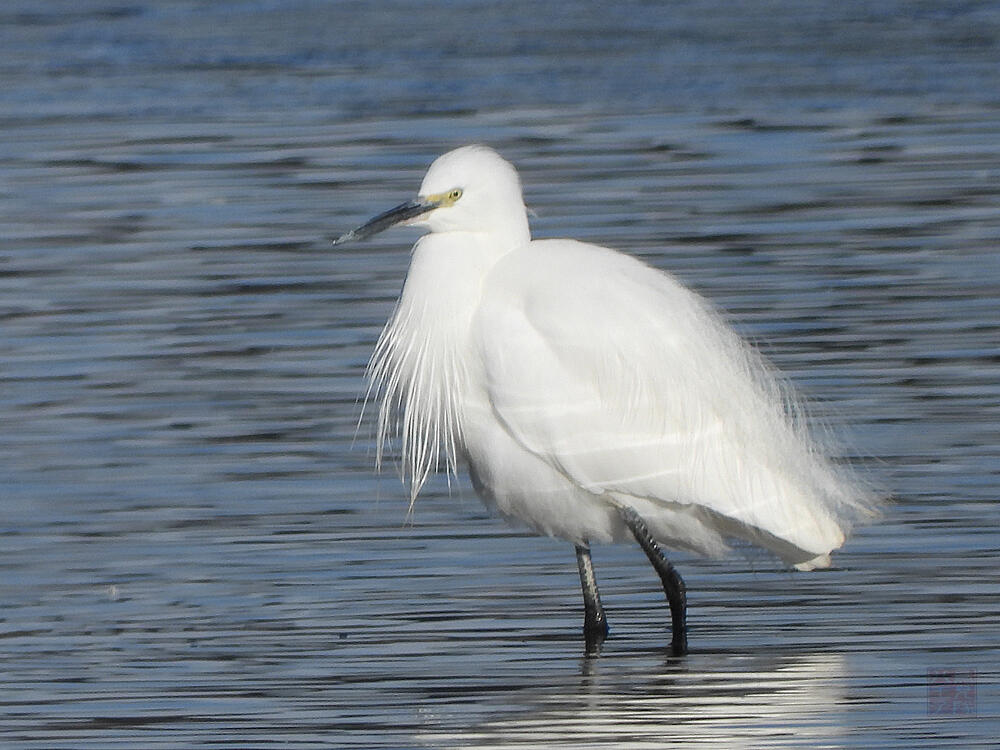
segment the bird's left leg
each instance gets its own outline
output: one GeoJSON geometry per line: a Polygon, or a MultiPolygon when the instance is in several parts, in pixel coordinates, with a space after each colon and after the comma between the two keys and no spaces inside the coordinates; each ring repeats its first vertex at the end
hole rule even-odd
{"type": "Polygon", "coordinates": [[[682,579],[670,562],[666,559],[645,523],[635,510],[627,506],[619,506],[618,510],[622,519],[646,554],[660,578],[671,610],[672,628],[672,651],[674,656],[681,656],[687,653],[686,613],[686,588],[682,579]]]}
{"type": "Polygon", "coordinates": [[[601,603],[589,547],[586,543],[575,547],[584,600],[585,608],[584,631],[586,652],[589,654],[596,653],[607,636],[609,630],[605,613],[601,603]]]}

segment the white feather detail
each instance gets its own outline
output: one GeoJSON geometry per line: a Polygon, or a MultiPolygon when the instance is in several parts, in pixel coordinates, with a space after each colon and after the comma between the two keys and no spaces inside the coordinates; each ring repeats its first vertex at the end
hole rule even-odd
{"type": "Polygon", "coordinates": [[[388,446],[398,441],[402,477],[409,485],[411,512],[417,496],[430,474],[444,468],[449,474],[457,475],[457,447],[461,439],[456,394],[460,392],[457,384],[462,378],[455,359],[444,349],[435,345],[435,337],[420,336],[425,316],[420,309],[399,305],[381,333],[368,367],[369,384],[365,402],[374,396],[379,400],[376,439],[376,467],[381,470],[388,446]]]}
{"type": "Polygon", "coordinates": [[[368,387],[365,404],[373,397],[379,400],[376,434],[376,468],[381,469],[388,447],[398,448],[402,480],[409,485],[410,511],[429,475],[443,469],[451,476],[457,476],[462,443],[461,409],[467,381],[465,364],[460,355],[462,342],[467,338],[472,307],[469,298],[478,294],[476,285],[461,285],[445,290],[448,278],[461,279],[464,275],[455,271],[476,254],[467,251],[475,239],[465,238],[450,243],[430,234],[416,243],[406,282],[395,310],[381,333],[368,366],[368,387]],[[426,293],[429,284],[440,292],[432,295],[426,293]]]}

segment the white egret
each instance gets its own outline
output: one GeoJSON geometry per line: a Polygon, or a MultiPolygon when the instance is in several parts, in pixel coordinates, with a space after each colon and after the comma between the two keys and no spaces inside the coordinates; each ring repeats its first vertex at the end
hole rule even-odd
{"type": "Polygon", "coordinates": [[[810,435],[788,389],[759,354],[739,338],[710,305],[670,276],[618,251],[566,239],[532,241],[519,178],[513,166],[488,147],[472,145],[444,154],[432,163],[416,197],[334,240],[335,244],[361,240],[399,223],[431,230],[416,242],[401,296],[377,344],[369,368],[369,395],[379,395],[377,464],[381,464],[385,442],[398,436],[404,477],[409,482],[411,507],[429,474],[441,466],[454,473],[463,462],[482,501],[505,517],[575,544],[585,603],[584,634],[588,652],[598,649],[608,632],[588,545],[635,538],[656,569],[671,607],[673,653],[687,652],[684,582],[662,553],[659,544],[715,556],[725,553],[729,537],[750,541],[803,571],[826,566],[855,521],[874,512],[877,498],[832,464],[810,435]]]}

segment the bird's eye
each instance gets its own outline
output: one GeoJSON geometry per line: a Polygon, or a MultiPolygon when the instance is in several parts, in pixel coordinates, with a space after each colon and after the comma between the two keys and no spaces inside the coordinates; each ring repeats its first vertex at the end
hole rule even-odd
{"type": "Polygon", "coordinates": [[[461,188],[456,188],[449,192],[448,197],[449,201],[453,203],[457,201],[462,196],[463,192],[461,188]]]}

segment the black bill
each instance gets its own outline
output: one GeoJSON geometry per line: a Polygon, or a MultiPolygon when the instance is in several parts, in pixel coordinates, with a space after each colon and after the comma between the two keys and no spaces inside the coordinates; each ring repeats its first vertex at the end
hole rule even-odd
{"type": "Polygon", "coordinates": [[[375,217],[361,226],[348,232],[333,240],[333,245],[337,245],[369,238],[395,225],[423,214],[439,206],[439,201],[421,198],[417,198],[406,202],[375,217]]]}

